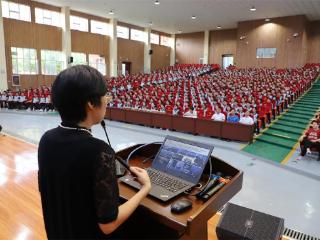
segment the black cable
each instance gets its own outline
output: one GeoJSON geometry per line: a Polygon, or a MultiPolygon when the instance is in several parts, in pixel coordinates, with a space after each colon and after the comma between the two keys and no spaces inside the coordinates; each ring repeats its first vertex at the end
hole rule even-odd
{"type": "Polygon", "coordinates": [[[133,154],[134,153],[138,150],[149,145],[154,144],[161,144],[162,146],[163,142],[154,142],[150,143],[144,144],[138,147],[131,151],[126,160],[126,161],[128,164],[131,157],[133,154]]]}
{"type": "Polygon", "coordinates": [[[209,164],[209,171],[210,173],[208,179],[206,183],[203,187],[201,191],[199,191],[196,193],[192,194],[185,191],[184,193],[191,196],[195,196],[201,192],[202,192],[202,190],[206,188],[206,187],[209,183],[211,179],[212,171],[212,166],[211,157],[210,155],[209,164]]]}

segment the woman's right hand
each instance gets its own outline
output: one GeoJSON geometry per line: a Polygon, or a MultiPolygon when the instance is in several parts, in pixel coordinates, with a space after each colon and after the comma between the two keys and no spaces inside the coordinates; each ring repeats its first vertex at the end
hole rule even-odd
{"type": "Polygon", "coordinates": [[[147,171],[141,168],[137,167],[130,167],[130,171],[132,171],[136,176],[137,180],[142,186],[142,188],[144,188],[149,192],[151,188],[151,184],[150,179],[147,173],[147,171]]]}

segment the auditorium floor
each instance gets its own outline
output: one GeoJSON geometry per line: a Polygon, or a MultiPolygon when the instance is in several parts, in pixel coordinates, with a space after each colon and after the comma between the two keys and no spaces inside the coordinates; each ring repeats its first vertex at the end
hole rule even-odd
{"type": "MultiPolygon", "coordinates": [[[[244,180],[242,189],[230,202],[260,211],[285,218],[285,226],[289,228],[297,230],[313,236],[320,237],[320,231],[319,227],[320,217],[320,162],[299,160],[299,163],[294,163],[294,154],[288,163],[288,167],[258,158],[254,158],[249,154],[239,151],[244,145],[240,143],[222,141],[217,139],[210,138],[151,128],[115,122],[106,121],[107,129],[112,146],[117,150],[122,149],[137,143],[143,143],[163,140],[164,136],[168,134],[198,141],[212,143],[215,147],[213,154],[230,164],[244,171],[244,180]],[[299,165],[309,170],[304,172],[299,169],[299,165]]],[[[32,143],[38,144],[41,135],[47,130],[57,126],[60,121],[59,117],[54,114],[17,112],[15,111],[4,111],[0,110],[0,123],[3,127],[3,131],[8,134],[32,143]]],[[[102,130],[98,125],[93,128],[93,136],[106,140],[102,130]]]]}

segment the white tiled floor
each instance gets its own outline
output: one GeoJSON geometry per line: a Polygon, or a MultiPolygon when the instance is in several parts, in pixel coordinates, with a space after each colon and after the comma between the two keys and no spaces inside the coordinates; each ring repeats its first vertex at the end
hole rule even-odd
{"type": "MultiPolygon", "coordinates": [[[[168,134],[203,142],[211,142],[215,147],[213,154],[231,165],[244,171],[244,180],[242,189],[230,202],[260,211],[285,218],[285,226],[305,233],[313,236],[320,237],[320,230],[319,226],[320,218],[320,177],[316,177],[303,173],[292,166],[288,167],[283,166],[263,160],[240,151],[244,144],[231,142],[227,142],[216,139],[180,133],[115,122],[106,121],[107,129],[112,146],[117,150],[122,149],[137,143],[143,143],[163,140],[164,136],[168,134]]],[[[17,112],[0,111],[0,123],[8,134],[12,134],[30,142],[37,144],[41,136],[45,131],[58,125],[60,121],[58,115],[40,113],[32,114],[17,112]]],[[[93,127],[93,135],[104,140],[105,136],[100,126],[93,127]]],[[[320,173],[320,162],[313,161],[312,168],[316,168],[320,173]]]]}

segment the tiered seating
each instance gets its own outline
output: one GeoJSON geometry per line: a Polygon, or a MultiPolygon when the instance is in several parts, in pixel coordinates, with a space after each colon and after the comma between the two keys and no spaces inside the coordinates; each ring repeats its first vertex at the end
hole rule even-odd
{"type": "Polygon", "coordinates": [[[302,93],[309,88],[312,82],[320,72],[320,64],[309,64],[302,68],[290,69],[259,69],[255,68],[245,69],[230,68],[226,70],[213,71],[209,65],[180,65],[157,71],[149,75],[140,75],[118,78],[121,80],[112,79],[109,84],[114,101],[110,103],[110,107],[133,109],[148,111],[160,112],[175,115],[191,117],[211,119],[219,107],[225,116],[225,119],[234,122],[252,122],[241,118],[252,118],[257,124],[257,129],[261,128],[268,124],[297,98],[302,93]],[[140,84],[128,88],[132,82],[139,82],[140,84]],[[121,89],[113,83],[121,82],[121,89]]]}

